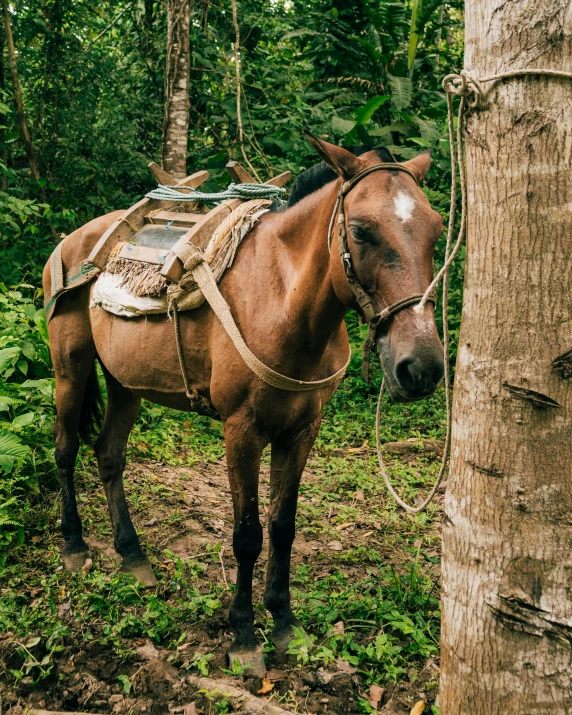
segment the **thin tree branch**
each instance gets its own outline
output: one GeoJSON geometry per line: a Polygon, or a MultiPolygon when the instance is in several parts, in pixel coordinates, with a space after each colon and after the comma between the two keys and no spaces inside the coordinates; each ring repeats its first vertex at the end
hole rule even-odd
{"type": "Polygon", "coordinates": [[[232,8],[233,22],[235,30],[235,64],[236,86],[236,100],[237,122],[237,131],[238,139],[242,155],[248,166],[258,180],[261,181],[260,177],[248,158],[245,151],[244,144],[244,133],[241,112],[241,94],[240,57],[240,32],[238,20],[237,0],[231,0],[232,4],[232,8]]]}

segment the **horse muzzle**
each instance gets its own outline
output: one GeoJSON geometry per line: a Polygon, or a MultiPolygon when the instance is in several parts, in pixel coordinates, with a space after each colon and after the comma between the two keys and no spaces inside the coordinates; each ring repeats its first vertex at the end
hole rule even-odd
{"type": "Polygon", "coordinates": [[[413,350],[390,359],[380,345],[380,353],[387,391],[396,402],[408,402],[420,400],[431,396],[436,390],[444,377],[444,358],[442,350],[435,348],[419,350],[413,350]]]}

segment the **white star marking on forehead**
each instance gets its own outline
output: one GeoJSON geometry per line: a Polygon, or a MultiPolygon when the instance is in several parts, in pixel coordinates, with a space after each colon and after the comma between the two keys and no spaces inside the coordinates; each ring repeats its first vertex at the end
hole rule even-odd
{"type": "Polygon", "coordinates": [[[411,219],[413,210],[416,204],[413,198],[403,191],[401,189],[394,198],[395,213],[404,223],[411,219]]]}

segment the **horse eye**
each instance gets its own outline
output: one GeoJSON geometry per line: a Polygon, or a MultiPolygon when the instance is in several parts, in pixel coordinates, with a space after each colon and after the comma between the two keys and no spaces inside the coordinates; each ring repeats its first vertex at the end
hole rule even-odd
{"type": "Polygon", "coordinates": [[[357,225],[351,225],[350,229],[355,240],[359,242],[367,242],[371,241],[368,231],[362,227],[357,225]]]}

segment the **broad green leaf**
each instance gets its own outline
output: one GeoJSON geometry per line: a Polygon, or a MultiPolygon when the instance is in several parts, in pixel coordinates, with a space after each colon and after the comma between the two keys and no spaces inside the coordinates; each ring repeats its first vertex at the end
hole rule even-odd
{"type": "Polygon", "coordinates": [[[376,111],[389,99],[389,95],[379,95],[369,100],[364,106],[356,110],[356,120],[358,125],[362,125],[368,122],[376,111]]]}
{"type": "Polygon", "coordinates": [[[28,362],[25,360],[21,359],[17,361],[16,366],[20,371],[23,375],[27,375],[28,369],[28,362]]]}
{"type": "Polygon", "coordinates": [[[7,473],[11,472],[15,461],[24,457],[31,453],[31,450],[21,442],[20,438],[14,434],[6,432],[0,432],[0,467],[7,473]]]}
{"type": "Polygon", "coordinates": [[[400,110],[404,109],[410,105],[412,98],[413,89],[411,80],[409,78],[392,75],[388,73],[387,76],[392,92],[392,100],[396,108],[400,110]]]}
{"type": "Polygon", "coordinates": [[[439,139],[441,135],[441,133],[437,125],[434,121],[416,118],[416,122],[419,128],[422,137],[429,142],[435,141],[439,139]]]}
{"type": "Polygon", "coordinates": [[[12,428],[19,429],[32,423],[36,415],[32,412],[28,412],[18,416],[12,421],[12,428]]]}
{"type": "Polygon", "coordinates": [[[415,60],[416,53],[420,37],[418,23],[419,25],[419,20],[422,10],[422,0],[413,0],[412,5],[408,51],[408,68],[410,71],[415,60]]]}
{"type": "Polygon", "coordinates": [[[7,396],[0,395],[0,411],[5,411],[9,410],[10,406],[16,401],[12,398],[7,396]]]}
{"type": "Polygon", "coordinates": [[[407,136],[412,133],[412,128],[408,125],[402,122],[398,122],[400,123],[395,123],[382,127],[370,130],[369,133],[371,136],[380,137],[386,136],[393,132],[398,132],[407,136]]]}
{"type": "Polygon", "coordinates": [[[15,362],[21,351],[21,347],[11,347],[0,350],[0,374],[2,374],[7,368],[12,366],[15,362]]]}
{"type": "Polygon", "coordinates": [[[336,132],[343,134],[347,134],[354,129],[357,123],[355,120],[348,120],[335,116],[332,119],[332,129],[336,132]]]}

